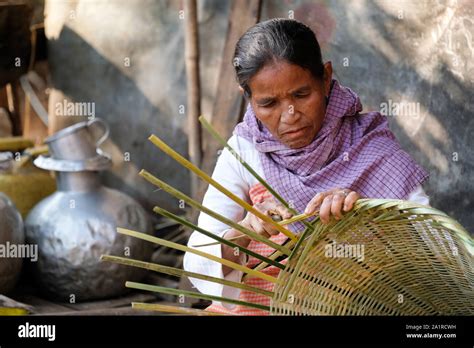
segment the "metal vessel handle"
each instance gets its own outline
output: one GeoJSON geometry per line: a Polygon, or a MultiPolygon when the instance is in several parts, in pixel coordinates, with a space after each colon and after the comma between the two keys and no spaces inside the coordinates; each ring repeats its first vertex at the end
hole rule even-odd
{"type": "Polygon", "coordinates": [[[92,128],[90,127],[95,124],[101,128],[103,132],[102,136],[96,141],[96,146],[98,147],[108,138],[110,131],[109,127],[102,119],[98,118],[94,118],[94,119],[88,122],[87,125],[88,128],[92,128]]]}

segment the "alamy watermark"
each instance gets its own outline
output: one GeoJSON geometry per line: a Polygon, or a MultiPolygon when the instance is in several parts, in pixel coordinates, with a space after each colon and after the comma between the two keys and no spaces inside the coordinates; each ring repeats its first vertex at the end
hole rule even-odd
{"type": "Polygon", "coordinates": [[[41,325],[35,324],[31,324],[27,321],[25,324],[19,325],[18,330],[18,338],[46,338],[50,341],[55,341],[56,333],[56,326],[53,324],[47,324],[41,325]]]}
{"type": "Polygon", "coordinates": [[[334,241],[325,246],[325,256],[329,258],[355,258],[359,261],[363,261],[365,253],[365,246],[362,244],[357,244],[337,243],[334,241]]]}
{"type": "Polygon", "coordinates": [[[55,114],[58,116],[84,116],[91,120],[95,118],[95,102],[70,102],[64,99],[63,101],[55,104],[55,114]]]}
{"type": "Polygon", "coordinates": [[[400,116],[405,117],[420,118],[420,103],[416,102],[396,102],[390,99],[389,98],[388,102],[384,102],[380,104],[380,113],[386,116],[400,116]]]}
{"type": "Polygon", "coordinates": [[[29,258],[32,262],[36,262],[38,259],[38,244],[17,244],[11,243],[8,241],[4,244],[0,244],[0,258],[29,258]]]}

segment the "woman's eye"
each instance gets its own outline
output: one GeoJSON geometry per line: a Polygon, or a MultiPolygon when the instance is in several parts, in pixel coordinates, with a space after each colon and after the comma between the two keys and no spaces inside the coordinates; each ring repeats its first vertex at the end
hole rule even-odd
{"type": "Polygon", "coordinates": [[[305,94],[297,94],[295,95],[297,99],[298,98],[304,98],[308,96],[310,94],[306,93],[303,93],[305,94]]]}
{"type": "Polygon", "coordinates": [[[258,106],[262,107],[267,108],[265,107],[270,107],[274,105],[274,101],[270,101],[272,102],[268,102],[264,104],[261,104],[258,106]]]}

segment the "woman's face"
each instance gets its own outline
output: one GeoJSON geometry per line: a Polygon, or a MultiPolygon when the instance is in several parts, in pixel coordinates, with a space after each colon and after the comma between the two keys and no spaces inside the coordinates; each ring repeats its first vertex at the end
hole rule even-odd
{"type": "Polygon", "coordinates": [[[280,142],[293,149],[303,147],[311,143],[322,126],[326,109],[325,97],[329,94],[332,72],[331,62],[324,64],[325,75],[323,80],[318,80],[313,77],[310,71],[285,61],[276,61],[266,65],[253,76],[248,83],[251,93],[251,104],[256,116],[280,142]]]}

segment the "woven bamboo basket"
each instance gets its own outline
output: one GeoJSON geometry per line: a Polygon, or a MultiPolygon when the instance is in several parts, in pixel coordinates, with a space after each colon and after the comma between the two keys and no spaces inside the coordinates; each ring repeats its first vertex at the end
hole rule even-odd
{"type": "Polygon", "coordinates": [[[279,283],[275,286],[271,314],[284,315],[474,315],[474,244],[472,239],[458,223],[443,213],[433,208],[398,200],[372,199],[360,199],[354,209],[340,221],[326,225],[317,222],[313,231],[289,260],[286,267],[278,276],[279,283]]]}
{"type": "MultiPolygon", "coordinates": [[[[317,216],[309,222],[310,216],[299,214],[252,169],[212,128],[202,116],[200,122],[224,146],[284,205],[295,214],[293,218],[279,222],[274,221],[231,193],[164,143],[161,139],[153,135],[149,139],[160,149],[248,211],[271,223],[289,238],[283,245],[277,245],[212,211],[144,170],[139,173],[145,179],[193,207],[204,212],[249,236],[274,248],[275,252],[267,258],[222,238],[160,207],[153,208],[155,212],[172,219],[221,243],[228,245],[259,259],[260,263],[252,269],[208,254],[196,248],[191,248],[139,232],[118,228],[118,232],[164,246],[199,255],[245,273],[245,277],[257,277],[275,283],[273,291],[267,291],[244,284],[157,264],[110,255],[102,255],[102,260],[146,269],[178,277],[187,276],[254,292],[270,297],[270,307],[255,303],[146,284],[131,282],[124,284],[129,288],[230,303],[265,311],[272,315],[474,315],[474,241],[467,231],[456,221],[437,209],[402,200],[384,199],[359,199],[352,210],[344,214],[341,220],[333,220],[328,224],[322,224],[317,216]],[[295,235],[284,226],[295,221],[303,222],[307,228],[299,235],[295,235]],[[271,265],[281,268],[277,279],[260,271],[271,265]],[[277,262],[283,255],[286,262],[277,262]]],[[[207,311],[156,304],[132,303],[133,308],[186,315],[220,315],[207,311]]]]}

